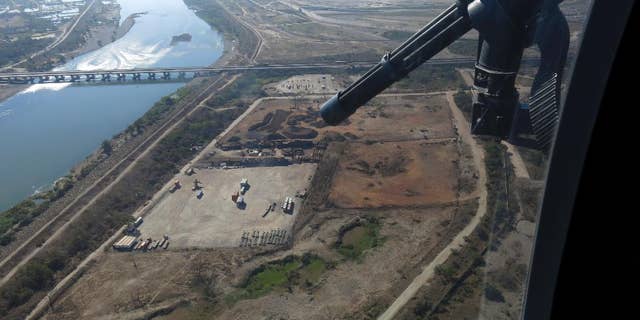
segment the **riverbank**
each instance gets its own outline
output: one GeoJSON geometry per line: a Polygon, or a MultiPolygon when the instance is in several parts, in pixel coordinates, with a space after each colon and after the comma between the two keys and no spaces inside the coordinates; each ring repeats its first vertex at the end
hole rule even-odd
{"type": "MultiPolygon", "coordinates": [[[[130,14],[120,26],[112,25],[103,25],[90,28],[85,39],[85,41],[78,49],[62,54],[68,60],[81,55],[94,51],[108,44],[116,41],[128,33],[135,23],[135,18],[141,14],[130,14]]],[[[119,20],[119,15],[113,19],[119,20]]]]}

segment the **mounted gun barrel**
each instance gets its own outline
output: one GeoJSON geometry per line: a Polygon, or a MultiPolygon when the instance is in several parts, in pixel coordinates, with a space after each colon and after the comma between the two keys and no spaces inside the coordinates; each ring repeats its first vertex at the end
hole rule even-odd
{"type": "Polygon", "coordinates": [[[331,125],[338,124],[350,116],[360,107],[397,81],[444,49],[471,29],[471,25],[466,9],[469,1],[461,1],[451,6],[393,51],[384,55],[381,61],[366,73],[358,80],[344,90],[338,93],[323,105],[320,112],[325,122],[331,125]]]}

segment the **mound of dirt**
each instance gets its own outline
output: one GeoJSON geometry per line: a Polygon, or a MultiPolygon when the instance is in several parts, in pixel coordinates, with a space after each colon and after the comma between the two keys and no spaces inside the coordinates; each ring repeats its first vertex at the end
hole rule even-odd
{"type": "Polygon", "coordinates": [[[318,132],[315,130],[310,128],[306,128],[294,126],[290,126],[285,129],[282,133],[287,137],[290,139],[313,139],[318,136],[318,132]]]}
{"type": "Polygon", "coordinates": [[[287,123],[287,125],[293,126],[297,126],[301,122],[311,123],[317,120],[317,117],[313,115],[307,114],[297,114],[288,118],[287,123]]]}
{"type": "Polygon", "coordinates": [[[286,137],[278,133],[273,133],[268,135],[263,139],[270,141],[279,140],[285,140],[286,138],[286,137]]]}
{"type": "Polygon", "coordinates": [[[290,112],[282,110],[276,110],[275,112],[271,112],[266,115],[261,122],[256,123],[252,125],[248,128],[248,131],[265,131],[269,132],[274,133],[282,129],[282,123],[286,120],[290,113],[290,112]]]}

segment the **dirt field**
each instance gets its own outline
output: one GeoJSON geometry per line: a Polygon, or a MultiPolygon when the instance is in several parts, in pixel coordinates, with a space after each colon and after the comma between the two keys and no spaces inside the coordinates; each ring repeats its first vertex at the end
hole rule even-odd
{"type": "MultiPolygon", "coordinates": [[[[263,47],[256,59],[260,62],[268,63],[318,61],[377,60],[386,52],[392,49],[409,36],[406,32],[414,32],[442,11],[449,3],[436,4],[413,1],[395,1],[391,3],[349,3],[349,7],[345,9],[345,3],[321,2],[314,1],[304,2],[295,1],[223,0],[230,12],[249,25],[263,38],[263,47]],[[322,8],[326,5],[335,6],[333,10],[322,8]]],[[[447,56],[449,52],[445,50],[440,56],[447,56]]]]}
{"type": "Polygon", "coordinates": [[[455,136],[452,123],[450,110],[446,106],[444,95],[437,94],[431,95],[399,95],[380,96],[360,109],[350,118],[341,125],[333,127],[325,126],[318,112],[321,103],[325,101],[325,97],[320,96],[312,98],[280,98],[266,99],[250,114],[221,140],[223,144],[231,141],[243,143],[252,140],[274,140],[290,138],[319,141],[326,137],[337,133],[352,140],[361,138],[376,141],[393,141],[413,139],[431,139],[450,138],[455,136]]]}
{"type": "Polygon", "coordinates": [[[249,248],[176,251],[144,254],[126,253],[108,253],[55,303],[53,311],[44,319],[138,319],[142,318],[167,319],[294,319],[342,319],[371,308],[374,302],[388,303],[415,273],[414,267],[435,253],[449,234],[455,232],[461,225],[453,207],[412,210],[402,209],[365,211],[340,209],[318,212],[309,227],[302,232],[292,249],[259,256],[249,248]],[[215,280],[215,295],[221,301],[234,292],[251,270],[266,262],[293,254],[301,255],[310,251],[336,266],[321,274],[317,285],[310,288],[293,287],[293,291],[277,290],[256,299],[243,300],[219,308],[202,299],[200,290],[194,289],[193,278],[204,272],[215,280]],[[381,219],[380,236],[384,239],[379,246],[367,251],[359,261],[345,259],[333,247],[339,236],[341,228],[359,218],[376,216],[381,219]],[[169,314],[151,318],[151,314],[159,315],[169,314]]]}
{"type": "Polygon", "coordinates": [[[294,195],[305,190],[316,167],[313,163],[278,167],[245,168],[224,170],[220,169],[200,170],[195,174],[181,179],[182,188],[172,193],[167,192],[162,200],[146,216],[140,230],[143,238],[159,239],[165,234],[169,235],[171,248],[188,248],[233,247],[239,245],[243,232],[281,230],[289,230],[295,218],[300,202],[299,198],[292,214],[284,214],[280,208],[285,197],[294,195]],[[245,209],[239,209],[231,199],[231,195],[240,189],[240,180],[247,177],[250,187],[244,196],[246,204],[245,209]],[[204,195],[200,200],[192,189],[194,178],[202,182],[204,195]],[[266,208],[275,201],[278,207],[263,218],[266,208]]]}
{"type": "Polygon", "coordinates": [[[329,201],[338,207],[345,208],[379,207],[384,206],[410,206],[449,203],[456,199],[457,173],[454,161],[458,159],[455,144],[429,144],[418,141],[408,142],[393,142],[370,144],[351,144],[339,165],[329,198],[329,201]]]}
{"type": "Polygon", "coordinates": [[[141,255],[133,253],[109,253],[104,256],[74,285],[56,302],[52,311],[46,315],[43,319],[134,319],[151,318],[150,315],[159,310],[167,309],[171,310],[198,295],[189,284],[195,272],[200,272],[205,263],[209,271],[216,274],[226,274],[239,265],[249,255],[249,251],[242,252],[225,250],[215,251],[170,251],[141,255]]]}
{"type": "MultiPolygon", "coordinates": [[[[292,293],[276,292],[257,299],[240,301],[228,310],[216,315],[216,319],[255,319],[260,318],[291,319],[343,319],[364,309],[371,308],[373,303],[378,300],[384,301],[393,295],[394,290],[401,286],[411,273],[414,263],[427,256],[433,248],[437,246],[441,234],[446,228],[442,223],[451,219],[452,209],[432,209],[416,211],[406,210],[360,212],[356,211],[332,211],[322,212],[310,225],[319,225],[318,229],[308,229],[290,253],[301,254],[305,252],[317,253],[327,260],[337,262],[336,267],[323,274],[319,285],[306,290],[296,289],[292,293]],[[384,216],[380,233],[385,240],[382,245],[367,252],[361,261],[344,261],[331,246],[337,239],[340,227],[360,215],[375,215],[384,216]]],[[[290,254],[284,251],[283,255],[290,254]]]]}

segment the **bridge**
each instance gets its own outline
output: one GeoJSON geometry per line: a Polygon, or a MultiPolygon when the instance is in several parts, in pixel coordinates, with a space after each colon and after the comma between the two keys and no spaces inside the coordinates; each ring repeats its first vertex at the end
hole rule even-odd
{"type": "MultiPolygon", "coordinates": [[[[365,68],[373,66],[378,61],[366,61],[356,62],[336,61],[332,63],[286,64],[270,64],[243,66],[206,67],[183,67],[149,68],[94,70],[66,70],[35,72],[26,71],[22,72],[0,72],[0,84],[22,84],[86,82],[95,83],[114,83],[132,81],[142,83],[152,83],[156,80],[186,81],[193,78],[213,76],[225,72],[239,72],[273,70],[316,70],[358,68],[365,68]]],[[[467,65],[475,63],[475,58],[451,58],[449,59],[432,59],[426,64],[435,65],[467,65]]],[[[525,59],[522,64],[529,62],[537,62],[538,59],[525,59]]]]}

